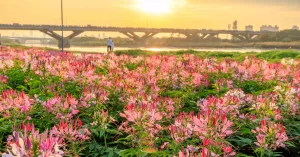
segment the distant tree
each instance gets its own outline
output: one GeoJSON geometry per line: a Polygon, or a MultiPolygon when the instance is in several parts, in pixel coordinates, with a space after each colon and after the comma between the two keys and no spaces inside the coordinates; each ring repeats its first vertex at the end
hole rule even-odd
{"type": "Polygon", "coordinates": [[[284,42],[292,42],[293,40],[291,38],[287,37],[282,40],[284,42]]]}

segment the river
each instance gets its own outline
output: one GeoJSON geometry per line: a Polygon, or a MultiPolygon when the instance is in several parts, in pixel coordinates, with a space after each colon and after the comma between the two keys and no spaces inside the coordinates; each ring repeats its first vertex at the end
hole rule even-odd
{"type": "MultiPolygon", "coordinates": [[[[161,47],[157,48],[153,47],[154,48],[142,47],[133,47],[135,48],[129,47],[115,47],[115,50],[124,50],[135,49],[148,50],[156,52],[165,51],[176,51],[192,49],[196,51],[201,51],[220,52],[238,52],[242,53],[249,52],[262,52],[271,50],[275,50],[273,49],[268,49],[250,48],[184,48],[166,47],[161,47]]],[[[73,46],[70,48],[64,50],[69,51],[73,51],[88,52],[92,52],[105,53],[107,50],[105,46],[95,47],[79,47],[73,46]]],[[[57,49],[57,46],[53,45],[32,44],[24,44],[25,46],[40,47],[45,47],[57,49]]]]}

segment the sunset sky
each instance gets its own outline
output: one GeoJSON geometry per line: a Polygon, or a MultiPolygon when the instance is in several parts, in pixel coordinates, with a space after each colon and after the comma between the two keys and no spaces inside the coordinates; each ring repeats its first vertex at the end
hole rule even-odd
{"type": "MultiPolygon", "coordinates": [[[[64,0],[65,24],[70,25],[87,25],[87,24],[103,26],[123,26],[146,27],[155,27],[186,28],[227,29],[228,24],[232,23],[234,20],[238,20],[238,28],[242,29],[249,24],[254,25],[254,29],[258,30],[260,26],[266,24],[277,25],[282,29],[290,28],[294,25],[300,26],[300,0],[64,0]]],[[[0,23],[40,24],[60,24],[60,0],[0,0],[0,23]]]]}

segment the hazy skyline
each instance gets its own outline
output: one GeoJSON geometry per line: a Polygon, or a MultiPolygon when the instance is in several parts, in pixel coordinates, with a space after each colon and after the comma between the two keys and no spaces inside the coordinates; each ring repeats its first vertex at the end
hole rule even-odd
{"type": "MultiPolygon", "coordinates": [[[[65,24],[70,25],[85,25],[89,24],[93,25],[114,26],[153,27],[186,28],[227,29],[227,25],[232,23],[234,20],[238,20],[238,28],[243,30],[246,25],[252,24],[257,31],[261,25],[277,25],[282,29],[288,29],[295,25],[300,25],[300,0],[226,0],[219,0],[149,0],[151,4],[145,0],[84,0],[64,0],[64,12],[65,24]],[[168,11],[162,11],[167,7],[164,5],[168,5],[168,11]]],[[[0,23],[42,24],[60,24],[60,0],[0,0],[0,8],[0,23]]]]}

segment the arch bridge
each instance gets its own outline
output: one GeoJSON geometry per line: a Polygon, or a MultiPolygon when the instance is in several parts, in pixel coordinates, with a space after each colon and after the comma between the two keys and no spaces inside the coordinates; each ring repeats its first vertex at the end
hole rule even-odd
{"type": "Polygon", "coordinates": [[[192,41],[203,40],[211,38],[218,38],[219,35],[223,34],[227,34],[232,35],[233,38],[238,40],[247,41],[261,35],[275,33],[273,32],[247,31],[220,30],[193,29],[186,29],[164,28],[151,28],[129,27],[116,27],[94,26],[89,25],[85,26],[64,26],[64,31],[69,31],[73,32],[68,36],[64,37],[54,31],[62,31],[62,25],[34,25],[22,24],[24,25],[18,24],[0,24],[0,30],[36,30],[42,32],[55,39],[59,41],[58,47],[62,48],[62,39],[64,39],[64,47],[69,48],[70,46],[70,40],[84,32],[88,31],[97,32],[118,32],[123,34],[137,43],[144,43],[151,38],[156,35],[160,33],[169,33],[173,34],[176,33],[184,35],[188,41],[192,41]],[[143,33],[143,35],[138,35],[139,33],[143,33]]]}

